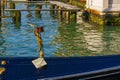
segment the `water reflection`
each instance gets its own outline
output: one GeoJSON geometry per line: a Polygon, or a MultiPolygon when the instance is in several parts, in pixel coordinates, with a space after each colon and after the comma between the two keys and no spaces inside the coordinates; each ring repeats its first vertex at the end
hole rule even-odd
{"type": "MultiPolygon", "coordinates": [[[[95,28],[99,27],[98,25],[97,27],[91,26],[92,25],[86,23],[84,27],[84,36],[86,44],[86,48],[92,52],[94,54],[90,54],[92,55],[96,54],[97,55],[101,55],[101,54],[104,49],[105,44],[102,37],[103,33],[103,30],[99,31],[100,30],[95,28]]],[[[99,28],[103,29],[103,27],[101,27],[99,28]]]]}
{"type": "Polygon", "coordinates": [[[119,54],[120,52],[120,32],[119,34],[120,30],[120,26],[115,27],[117,26],[107,26],[105,27],[104,28],[104,33],[103,37],[105,42],[106,42],[105,52],[107,53],[114,54],[119,54]]]}
{"type": "Polygon", "coordinates": [[[71,56],[78,56],[85,53],[83,53],[85,50],[84,45],[85,47],[83,37],[83,32],[77,32],[77,30],[76,26],[79,26],[74,23],[70,23],[72,24],[65,24],[60,26],[62,27],[59,27],[58,32],[59,30],[59,34],[56,38],[54,42],[57,42],[53,44],[57,46],[57,50],[59,50],[53,54],[55,54],[55,56],[66,56],[64,57],[71,56]]]}
{"type": "MultiPolygon", "coordinates": [[[[96,26],[89,23],[83,21],[81,17],[81,12],[77,13],[77,23],[74,21],[70,21],[70,22],[64,19],[63,19],[56,15],[51,15],[51,12],[49,11],[41,11],[40,14],[36,15],[35,15],[34,11],[26,12],[24,11],[21,13],[22,17],[20,25],[14,24],[13,23],[11,18],[4,19],[2,22],[2,26],[0,29],[1,30],[0,35],[0,55],[5,56],[13,56],[17,57],[18,56],[23,57],[28,56],[39,56],[39,54],[37,51],[37,43],[34,35],[33,30],[29,25],[29,23],[32,23],[36,25],[34,26],[43,26],[45,30],[45,32],[41,34],[42,36],[44,47],[45,57],[66,57],[83,56],[102,55],[119,54],[120,52],[120,28],[118,25],[117,27],[113,26],[96,26]],[[28,15],[28,17],[25,16],[28,15]]],[[[51,7],[43,5],[42,8],[45,9],[51,7]]],[[[19,7],[22,9],[26,8],[26,5],[21,6],[23,7],[19,7]]],[[[33,6],[28,7],[31,9],[36,8],[33,6]]],[[[18,4],[17,7],[18,9],[18,4]]]]}
{"type": "Polygon", "coordinates": [[[6,47],[4,46],[5,40],[6,39],[2,36],[1,35],[0,33],[0,45],[3,45],[1,46],[0,47],[0,56],[7,55],[5,54],[6,52],[6,47]]]}
{"type": "MultiPolygon", "coordinates": [[[[35,12],[33,11],[29,12],[25,11],[22,11],[21,14],[21,21],[20,25],[18,25],[12,22],[12,18],[6,18],[2,20],[2,29],[1,29],[4,34],[1,34],[2,38],[1,37],[1,41],[5,40],[5,42],[1,44],[0,43],[0,48],[1,50],[0,55],[4,56],[4,57],[8,56],[6,57],[30,57],[30,56],[32,57],[37,56],[35,57],[39,56],[39,52],[37,50],[37,43],[34,35],[33,30],[29,25],[29,23],[31,23],[35,24],[35,27],[39,26],[43,26],[45,30],[45,32],[41,34],[44,42],[43,42],[44,44],[45,56],[49,57],[53,56],[52,52],[56,50],[56,47],[51,45],[50,44],[50,43],[57,34],[58,21],[54,19],[53,18],[50,14],[50,12],[48,11],[42,11],[41,13],[41,17],[39,18],[35,16],[35,12]],[[31,14],[33,16],[27,17],[26,17],[27,14],[31,14]]],[[[24,9],[27,7],[23,4],[22,3],[20,9],[24,9]]],[[[21,5],[16,5],[16,8],[19,8],[17,7],[21,5]]],[[[46,8],[45,4],[44,6],[43,4],[43,8],[46,8]]],[[[33,6],[29,7],[31,8],[31,9],[35,7],[33,6]]]]}
{"type": "Polygon", "coordinates": [[[3,53],[7,53],[4,51],[6,51],[6,47],[4,46],[5,40],[5,38],[1,35],[5,33],[1,30],[5,29],[2,27],[2,24],[0,24],[0,45],[3,45],[1,46],[0,47],[0,56],[6,55],[3,53]]]}
{"type": "Polygon", "coordinates": [[[87,23],[83,21],[79,18],[80,21],[76,22],[79,24],[71,23],[62,25],[64,24],[62,23],[60,28],[59,26],[58,32],[59,30],[59,34],[56,38],[54,42],[54,46],[55,45],[57,46],[57,50],[54,54],[56,55],[54,56],[60,56],[58,57],[65,56],[65,57],[72,56],[88,56],[103,55],[120,54],[120,37],[119,39],[120,32],[119,34],[120,30],[120,28],[118,25],[117,27],[113,26],[99,26],[93,25],[89,23],[87,23]]]}

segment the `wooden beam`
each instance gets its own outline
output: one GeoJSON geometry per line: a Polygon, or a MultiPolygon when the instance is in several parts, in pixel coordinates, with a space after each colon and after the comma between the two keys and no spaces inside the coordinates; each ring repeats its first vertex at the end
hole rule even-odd
{"type": "Polygon", "coordinates": [[[76,12],[81,10],[79,9],[37,9],[39,10],[32,9],[5,9],[5,11],[19,11],[17,10],[22,11],[75,11],[76,12]]]}
{"type": "Polygon", "coordinates": [[[21,3],[51,3],[48,1],[8,1],[6,2],[10,2],[21,3]]]}
{"type": "MultiPolygon", "coordinates": [[[[3,0],[0,0],[0,17],[1,15],[1,1],[3,0]]],[[[0,24],[1,22],[1,17],[0,19],[0,24]]]]}
{"type": "Polygon", "coordinates": [[[0,18],[12,18],[14,16],[0,16],[0,18]]]}

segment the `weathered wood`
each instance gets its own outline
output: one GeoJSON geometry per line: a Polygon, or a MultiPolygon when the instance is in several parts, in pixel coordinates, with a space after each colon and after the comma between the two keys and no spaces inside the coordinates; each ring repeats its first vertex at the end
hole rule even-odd
{"type": "Polygon", "coordinates": [[[54,4],[63,8],[68,9],[75,10],[73,9],[77,10],[79,10],[81,9],[77,7],[72,5],[67,4],[57,1],[50,1],[51,4],[54,4]]]}
{"type": "Polygon", "coordinates": [[[13,18],[13,22],[18,23],[16,22],[21,22],[21,13],[18,9],[18,11],[14,11],[13,18]]]}
{"type": "MultiPolygon", "coordinates": [[[[1,17],[1,0],[0,1],[0,17],[1,17]]],[[[0,22],[1,22],[1,18],[0,18],[0,22]]]]}
{"type": "MultiPolygon", "coordinates": [[[[31,3],[35,2],[38,6],[35,7],[37,8],[33,9],[5,9],[5,11],[35,11],[36,15],[38,14],[39,16],[41,10],[42,11],[49,11],[53,12],[57,11],[55,12],[60,13],[59,16],[61,19],[63,15],[64,17],[64,13],[65,13],[65,17],[68,21],[69,20],[71,16],[70,17],[71,14],[69,13],[73,12],[77,13],[75,12],[80,11],[80,8],[77,7],[72,5],[63,3],[58,1],[13,1],[14,3],[17,2],[26,2],[24,3],[28,2],[26,3],[31,3]],[[50,6],[50,9],[42,9],[42,7],[39,7],[40,4],[44,4],[49,5],[51,4],[52,8],[50,6]],[[59,7],[57,9],[54,7],[59,7]]],[[[76,13],[75,15],[75,19],[73,20],[76,20],[76,13]]]]}
{"type": "MultiPolygon", "coordinates": [[[[17,3],[17,2],[20,3],[33,3],[42,4],[40,3],[45,4],[47,3],[48,4],[46,5],[51,4],[62,7],[62,8],[66,8],[64,9],[60,9],[63,11],[69,11],[67,10],[76,11],[80,11],[80,8],[77,7],[72,5],[67,4],[57,1],[11,1],[17,3]]],[[[42,9],[42,11],[50,11],[54,10],[54,11],[59,9],[53,9],[45,10],[47,9],[42,9]]],[[[20,10],[23,11],[28,11],[26,10],[20,10]]],[[[35,10],[31,10],[29,11],[33,11],[35,10]]],[[[8,2],[9,2],[9,1],[8,0],[8,2]]]]}
{"type": "Polygon", "coordinates": [[[14,2],[10,2],[9,5],[10,5],[10,9],[15,9],[15,3],[14,2]]]}
{"type": "Polygon", "coordinates": [[[35,10],[35,14],[40,14],[40,9],[42,9],[38,6],[36,6],[35,10]]]}
{"type": "MultiPolygon", "coordinates": [[[[80,9],[36,9],[39,11],[80,11],[80,9]]],[[[17,10],[22,11],[37,11],[34,9],[5,9],[5,11],[19,11],[17,10]]]]}
{"type": "Polygon", "coordinates": [[[12,18],[14,16],[0,16],[0,18],[12,18]]]}
{"type": "MultiPolygon", "coordinates": [[[[49,3],[49,1],[13,1],[11,2],[19,3],[49,3]]],[[[8,3],[12,1],[7,1],[7,3],[8,3]]]]}
{"type": "MultiPolygon", "coordinates": [[[[50,5],[50,9],[55,9],[56,5],[52,5],[54,4],[50,5]]],[[[55,11],[50,11],[50,12],[52,15],[55,14],[55,11]]]]}

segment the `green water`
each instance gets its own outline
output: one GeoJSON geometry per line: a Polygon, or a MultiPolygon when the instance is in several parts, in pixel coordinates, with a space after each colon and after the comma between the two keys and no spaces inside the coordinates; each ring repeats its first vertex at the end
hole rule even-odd
{"type": "Polygon", "coordinates": [[[70,24],[64,25],[58,28],[58,33],[59,33],[55,40],[54,42],[53,40],[53,44],[57,44],[55,45],[62,44],[60,45],[62,46],[57,48],[57,52],[55,52],[55,55],[58,56],[88,56],[105,55],[120,54],[120,26],[95,26],[88,23],[82,22],[84,23],[76,24],[72,23],[70,24]]]}
{"type": "MultiPolygon", "coordinates": [[[[38,47],[36,39],[34,35],[32,27],[29,26],[29,23],[31,23],[35,24],[35,27],[39,26],[43,26],[45,31],[42,33],[41,33],[43,41],[45,57],[66,57],[87,56],[106,55],[120,54],[120,26],[96,26],[89,23],[85,22],[79,17],[77,21],[77,23],[73,22],[68,23],[68,21],[63,20],[65,19],[60,20],[55,14],[53,15],[48,11],[41,11],[41,14],[35,15],[35,12],[33,11],[23,11],[21,15],[22,15],[22,19],[20,24],[15,24],[13,23],[11,18],[8,18],[2,19],[2,23],[0,29],[0,56],[3,57],[35,57],[39,56],[39,52],[37,50],[38,47]],[[31,14],[30,15],[30,16],[27,15],[31,14]]],[[[23,9],[26,8],[26,4],[17,4],[16,7],[17,8],[23,9]]],[[[49,6],[43,5],[42,8],[49,8],[49,6]]],[[[30,8],[30,9],[34,9],[35,8],[33,4],[30,8]]],[[[10,14],[7,11],[6,15],[10,14]]]]}

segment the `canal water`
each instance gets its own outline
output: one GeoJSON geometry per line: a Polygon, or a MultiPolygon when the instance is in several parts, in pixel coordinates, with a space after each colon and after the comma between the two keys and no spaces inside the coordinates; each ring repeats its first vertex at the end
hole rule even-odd
{"type": "MultiPolygon", "coordinates": [[[[22,11],[21,16],[22,16],[21,23],[17,24],[15,24],[12,20],[12,18],[6,18],[2,19],[2,23],[0,29],[0,57],[38,57],[39,55],[39,53],[37,49],[38,47],[36,39],[34,35],[33,28],[28,24],[33,24],[36,26],[34,27],[43,26],[44,28],[44,32],[41,33],[41,34],[43,41],[45,57],[70,57],[89,56],[107,55],[111,55],[120,54],[120,26],[102,26],[94,25],[88,22],[84,22],[80,16],[82,12],[78,12],[77,17],[77,22],[75,23],[74,21],[72,22],[65,21],[64,19],[60,20],[57,15],[54,14],[53,16],[50,12],[51,11],[41,11],[41,14],[37,14],[37,16],[34,11],[22,11]]],[[[16,9],[26,9],[26,4],[16,4],[16,9]]],[[[35,8],[34,4],[30,6],[29,9],[33,9],[35,8]]],[[[43,5],[42,8],[49,8],[50,6],[43,5]]],[[[5,14],[10,16],[10,12],[6,12],[5,14]]]]}

